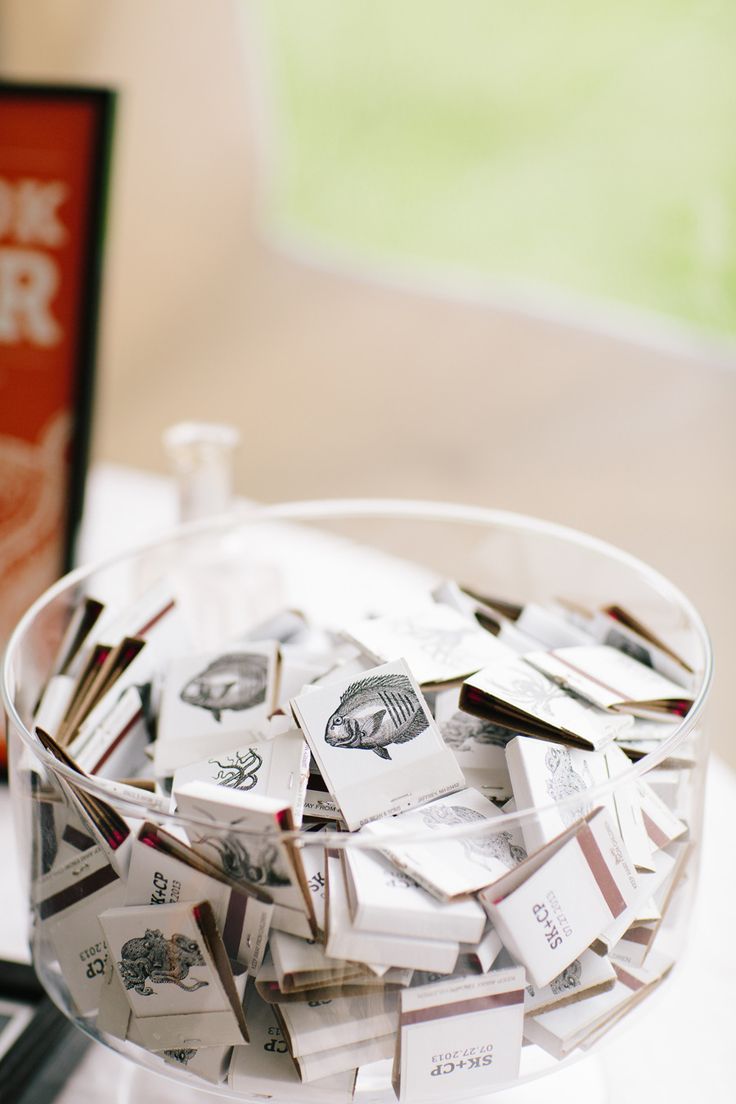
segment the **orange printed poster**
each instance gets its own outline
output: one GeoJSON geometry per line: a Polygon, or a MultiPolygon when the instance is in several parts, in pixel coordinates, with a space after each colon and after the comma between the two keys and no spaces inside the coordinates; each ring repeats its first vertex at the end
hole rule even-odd
{"type": "Polygon", "coordinates": [[[113,99],[109,91],[68,87],[54,88],[0,83],[0,647],[25,608],[69,566],[74,532],[80,516],[89,436],[104,209],[113,99]]]}

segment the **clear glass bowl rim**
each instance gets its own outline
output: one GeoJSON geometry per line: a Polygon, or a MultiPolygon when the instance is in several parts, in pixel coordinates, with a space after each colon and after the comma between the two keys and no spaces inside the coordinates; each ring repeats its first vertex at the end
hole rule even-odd
{"type": "MultiPolygon", "coordinates": [[[[99,561],[76,568],[59,579],[32,604],[15,627],[6,647],[0,679],[0,690],[9,725],[13,726],[29,749],[49,771],[127,815],[140,819],[147,817],[160,824],[185,824],[230,832],[233,826],[160,811],[145,801],[145,790],[133,803],[116,794],[92,776],[83,778],[53,758],[23,723],[13,701],[11,689],[13,657],[30,625],[41,611],[65,591],[114,566],[201,536],[208,536],[264,522],[291,522],[381,518],[408,521],[452,522],[543,535],[605,555],[636,572],[665,599],[678,605],[686,614],[699,639],[705,659],[701,684],[689,713],[659,748],[633,763],[627,771],[585,791],[585,804],[592,808],[613,791],[636,780],[669,757],[695,728],[705,708],[713,678],[713,651],[709,634],[698,611],[681,590],[649,564],[608,542],[574,528],[526,515],[486,507],[430,501],[368,498],[307,500],[252,507],[241,503],[225,514],[178,526],[162,535],[99,561]]],[[[380,837],[380,847],[415,841],[427,844],[426,837],[402,832],[394,836],[321,831],[317,836],[298,830],[283,833],[284,840],[315,842],[333,848],[358,847],[375,850],[380,837]]],[[[501,828],[515,828],[531,817],[581,804],[579,793],[565,800],[505,813],[501,828]]],[[[471,838],[488,832],[488,822],[439,829],[432,833],[432,842],[471,838]]]]}

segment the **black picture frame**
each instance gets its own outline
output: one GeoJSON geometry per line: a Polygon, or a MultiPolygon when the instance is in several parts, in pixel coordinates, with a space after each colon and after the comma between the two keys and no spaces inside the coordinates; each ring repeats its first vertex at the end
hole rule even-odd
{"type": "MultiPolygon", "coordinates": [[[[0,649],[19,618],[44,589],[73,567],[83,507],[92,429],[103,259],[117,93],[106,87],[7,80],[0,76],[0,387],[0,473],[8,493],[0,498],[0,649]],[[57,204],[72,220],[67,227],[63,213],[60,240],[40,240],[18,230],[21,187],[66,186],[67,192],[57,204]],[[60,335],[56,341],[35,342],[29,322],[30,279],[27,264],[46,264],[49,314],[62,313],[54,322],[60,335]],[[13,265],[21,265],[21,275],[12,275],[13,265]]],[[[0,732],[0,779],[6,774],[8,752],[0,732]]]]}
{"type": "Polygon", "coordinates": [[[87,168],[90,200],[86,213],[83,287],[77,323],[77,351],[73,385],[74,429],[72,439],[67,499],[66,530],[59,573],[63,574],[74,566],[75,543],[82,515],[91,436],[103,260],[103,250],[106,224],[116,102],[116,93],[109,89],[82,85],[33,83],[14,81],[0,77],[0,111],[3,101],[66,102],[84,103],[93,114],[93,132],[89,162],[87,168]]]}

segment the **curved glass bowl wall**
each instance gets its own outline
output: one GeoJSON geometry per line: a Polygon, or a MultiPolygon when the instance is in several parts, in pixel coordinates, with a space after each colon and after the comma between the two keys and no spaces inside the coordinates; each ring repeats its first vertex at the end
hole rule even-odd
{"type": "MultiPolygon", "coordinates": [[[[72,609],[85,593],[116,605],[136,599],[155,579],[166,576],[183,608],[201,652],[216,647],[242,629],[281,608],[298,608],[318,624],[338,628],[361,616],[411,609],[433,583],[445,578],[456,579],[479,592],[522,602],[549,602],[561,596],[590,609],[613,601],[631,609],[686,659],[697,674],[697,698],[685,721],[657,752],[636,763],[622,780],[586,794],[591,807],[635,776],[665,784],[676,794],[677,810],[689,826],[687,867],[657,935],[657,947],[677,962],[684,950],[689,916],[696,891],[706,747],[702,716],[710,680],[712,655],[700,617],[686,598],[657,572],[615,548],[578,533],[535,520],[478,508],[407,502],[344,501],[276,506],[186,528],[157,544],[62,579],[31,608],[18,627],[6,652],[3,685],[8,722],[11,781],[17,837],[28,885],[29,939],[37,973],[57,1005],[82,1029],[136,1063],[189,1083],[204,1084],[169,1060],[98,1030],[95,1012],[78,1013],[66,976],[70,965],[61,961],[34,906],[33,885],[39,871],[37,778],[45,778],[45,792],[61,800],[65,769],[49,757],[30,733],[31,715],[72,609]]],[[[138,823],[143,819],[187,831],[187,819],[146,810],[144,794],[136,804],[110,797],[102,785],[90,780],[87,791],[103,797],[122,816],[138,823]]],[[[355,1099],[394,1101],[388,1062],[358,1080],[355,1099]]],[[[523,1047],[520,1082],[561,1067],[559,1061],[533,1045],[523,1047]]],[[[270,1085],[274,1100],[300,1100],[299,1085],[270,1085]]],[[[208,1088],[232,1099],[256,1099],[252,1089],[240,1092],[226,1083],[208,1088]]],[[[531,813],[520,810],[509,816],[508,827],[522,826],[531,813]]],[[[473,841],[473,827],[448,830],[456,838],[473,841]]],[[[355,836],[334,837],[337,847],[356,847],[355,836]]],[[[307,849],[325,844],[305,833],[299,845],[307,849]]],[[[453,1084],[447,1099],[461,1099],[464,1090],[453,1084]]],[[[647,1000],[642,1001],[633,1017],[646,1016],[647,1000]]]]}

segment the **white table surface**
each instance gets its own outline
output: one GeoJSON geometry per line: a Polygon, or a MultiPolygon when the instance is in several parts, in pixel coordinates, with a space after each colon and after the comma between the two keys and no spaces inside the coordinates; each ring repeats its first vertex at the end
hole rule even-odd
{"type": "MultiPolygon", "coordinates": [[[[736,940],[733,936],[736,913],[736,832],[733,825],[736,806],[736,774],[721,760],[713,757],[709,769],[701,878],[688,952],[648,1016],[639,1018],[637,1029],[619,1035],[597,1056],[558,1074],[504,1095],[504,1101],[526,1104],[537,1101],[549,1104],[590,1104],[603,1083],[609,1104],[732,1104],[736,1098],[736,940]]],[[[80,546],[81,563],[121,550],[122,531],[128,544],[135,544],[172,526],[176,511],[172,485],[167,479],[108,465],[94,469],[89,486],[85,525],[80,546]]],[[[24,905],[15,850],[9,796],[4,786],[0,790],[0,837],[5,843],[0,879],[0,957],[27,960],[24,905]]],[[[93,1045],[58,1099],[60,1104],[97,1104],[102,1099],[114,1101],[113,1087],[126,1087],[134,1067],[113,1053],[93,1045]]],[[[138,1075],[129,1095],[138,1104],[185,1104],[182,1089],[151,1074],[142,1079],[138,1075]]]]}

